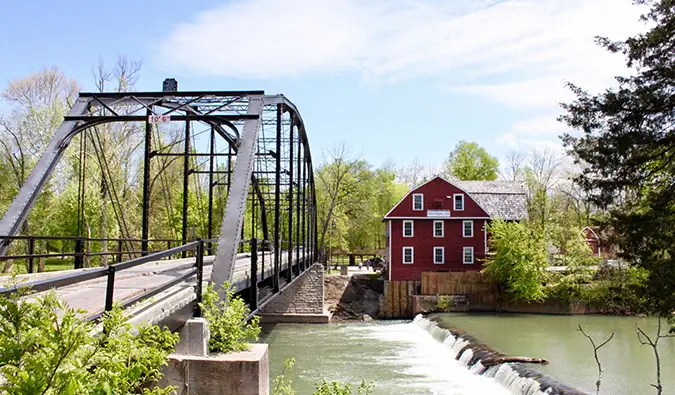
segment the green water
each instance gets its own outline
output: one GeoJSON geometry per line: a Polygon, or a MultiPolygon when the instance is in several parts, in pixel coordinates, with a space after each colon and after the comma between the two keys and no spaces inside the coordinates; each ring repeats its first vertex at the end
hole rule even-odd
{"type": "MultiPolygon", "coordinates": [[[[548,366],[535,366],[539,370],[552,375],[567,384],[595,394],[595,383],[597,379],[597,369],[590,343],[577,329],[578,325],[599,344],[615,332],[614,338],[598,352],[604,370],[600,394],[618,394],[635,395],[656,393],[650,384],[655,382],[655,360],[652,348],[639,344],[636,333],[636,324],[652,337],[656,332],[657,322],[655,318],[599,316],[565,316],[502,314],[457,314],[435,314],[428,318],[437,317],[444,323],[460,329],[501,352],[511,355],[542,357],[551,362],[548,366]]],[[[661,358],[661,376],[665,394],[675,394],[675,338],[659,340],[659,351],[661,358]]]]}
{"type": "Polygon", "coordinates": [[[485,394],[508,395],[508,391],[491,378],[475,375],[455,360],[450,349],[433,339],[427,332],[410,322],[375,322],[367,323],[332,324],[324,325],[280,324],[264,332],[261,341],[269,344],[270,372],[271,379],[282,373],[285,359],[293,357],[297,360],[292,374],[286,376],[292,379],[298,395],[312,394],[315,383],[323,379],[344,382],[359,383],[363,379],[374,382],[376,395],[406,394],[411,395],[433,394],[438,395],[481,395],[485,394]]]}

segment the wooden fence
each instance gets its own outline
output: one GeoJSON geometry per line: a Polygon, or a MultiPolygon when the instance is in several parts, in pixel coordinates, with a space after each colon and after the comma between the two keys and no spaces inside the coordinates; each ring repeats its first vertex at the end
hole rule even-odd
{"type": "Polygon", "coordinates": [[[380,301],[380,305],[379,318],[412,318],[412,296],[418,294],[418,290],[421,285],[421,281],[384,281],[384,291],[380,301]]]}
{"type": "Polygon", "coordinates": [[[469,299],[470,303],[484,305],[493,305],[498,294],[495,288],[481,272],[422,272],[421,295],[466,295],[469,299]]]}

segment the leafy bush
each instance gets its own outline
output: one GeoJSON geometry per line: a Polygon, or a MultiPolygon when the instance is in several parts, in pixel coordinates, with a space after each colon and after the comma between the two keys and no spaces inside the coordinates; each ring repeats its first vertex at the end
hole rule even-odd
{"type": "Polygon", "coordinates": [[[450,297],[447,295],[437,295],[437,302],[436,306],[437,310],[442,311],[448,311],[450,308],[450,297]]]}
{"type": "Polygon", "coordinates": [[[606,313],[622,314],[639,313],[648,313],[647,301],[642,295],[648,275],[644,269],[636,268],[629,268],[612,271],[613,275],[605,275],[602,279],[591,281],[587,283],[577,283],[574,279],[574,275],[563,276],[554,283],[548,285],[546,289],[547,297],[568,300],[579,300],[584,301],[593,307],[601,310],[606,313]]]}
{"type": "Polygon", "coordinates": [[[0,387],[0,393],[7,394],[134,394],[160,395],[173,393],[173,388],[150,388],[161,376],[160,370],[178,339],[178,335],[154,326],[141,326],[134,328],[127,322],[124,312],[118,307],[104,314],[102,321],[104,331],[98,338],[93,335],[94,324],[86,321],[83,315],[84,311],[74,310],[58,299],[54,292],[32,299],[19,299],[19,294],[0,299],[0,374],[6,380],[0,387]]]}
{"type": "Polygon", "coordinates": [[[212,283],[208,285],[203,295],[203,301],[200,305],[204,318],[208,321],[211,334],[208,351],[225,353],[248,350],[248,341],[257,340],[260,333],[259,317],[254,316],[249,323],[246,320],[250,313],[248,305],[239,297],[235,293],[235,289],[227,281],[221,286],[225,296],[225,300],[221,300],[212,283]]]}
{"type": "MultiPolygon", "coordinates": [[[[272,395],[295,395],[296,393],[292,386],[292,381],[284,376],[291,371],[295,363],[295,358],[291,358],[285,361],[285,366],[282,374],[276,377],[273,382],[273,387],[272,395]]],[[[316,384],[316,391],[311,395],[353,395],[352,384],[342,384],[336,381],[328,382],[323,379],[320,383],[316,384]]],[[[367,383],[363,379],[357,389],[357,395],[371,395],[374,387],[372,383],[367,383]]]]}
{"type": "Polygon", "coordinates": [[[543,269],[547,266],[547,255],[543,237],[525,222],[508,222],[501,220],[496,220],[487,226],[491,236],[491,250],[496,252],[487,257],[482,272],[486,274],[490,280],[504,287],[509,296],[515,301],[532,302],[543,300],[545,296],[544,292],[543,283],[545,276],[543,269]]]}

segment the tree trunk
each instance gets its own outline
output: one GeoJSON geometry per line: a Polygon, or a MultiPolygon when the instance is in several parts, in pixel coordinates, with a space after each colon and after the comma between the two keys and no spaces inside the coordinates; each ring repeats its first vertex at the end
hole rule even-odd
{"type": "Polygon", "coordinates": [[[480,361],[484,367],[488,367],[505,363],[513,362],[522,363],[533,363],[546,365],[550,363],[547,360],[540,358],[525,357],[509,356],[504,356],[500,357],[497,357],[485,359],[480,361]]]}
{"type": "Polygon", "coordinates": [[[43,257],[38,259],[38,273],[41,273],[45,271],[45,258],[43,257]]]}

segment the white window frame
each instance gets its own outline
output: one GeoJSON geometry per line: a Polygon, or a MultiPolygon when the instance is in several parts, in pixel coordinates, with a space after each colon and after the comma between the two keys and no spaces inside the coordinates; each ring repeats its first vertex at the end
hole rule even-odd
{"type": "Polygon", "coordinates": [[[460,193],[456,193],[458,194],[453,194],[453,204],[452,206],[454,211],[464,211],[465,201],[464,194],[460,193]],[[460,196],[462,204],[460,209],[457,208],[456,199],[457,196],[460,196]]]}
{"type": "Polygon", "coordinates": [[[414,221],[412,220],[403,220],[402,223],[402,233],[404,238],[410,238],[414,237],[414,221]],[[410,223],[411,227],[410,228],[411,230],[410,235],[406,235],[406,224],[409,223],[410,223]]]}
{"type": "Polygon", "coordinates": [[[444,247],[442,246],[437,246],[433,247],[433,263],[436,264],[444,264],[444,255],[445,257],[444,251],[444,247]],[[440,250],[441,252],[441,261],[439,262],[437,262],[436,257],[436,252],[440,250]]]}
{"type": "Polygon", "coordinates": [[[468,247],[464,246],[462,252],[462,258],[463,264],[474,264],[475,259],[474,254],[474,247],[468,247]],[[466,251],[471,251],[471,261],[467,261],[466,258],[466,251]]]}
{"type": "Polygon", "coordinates": [[[402,248],[402,264],[413,264],[414,262],[414,247],[409,246],[405,246],[403,247],[402,248]],[[409,249],[411,252],[411,260],[410,262],[406,262],[405,260],[406,254],[405,255],[406,249],[409,249]]]}
{"type": "Polygon", "coordinates": [[[422,193],[413,193],[412,196],[412,210],[415,211],[423,211],[424,209],[424,202],[423,200],[424,198],[422,193]],[[416,197],[420,196],[420,201],[421,203],[420,208],[416,208],[415,205],[416,197]]]}
{"type": "Polygon", "coordinates": [[[474,221],[472,220],[466,220],[462,221],[462,233],[464,238],[472,238],[474,234],[474,221]],[[465,226],[468,222],[471,226],[469,235],[466,234],[466,228],[465,226]]]}
{"type": "Polygon", "coordinates": [[[433,223],[433,237],[436,238],[443,238],[444,236],[444,221],[442,220],[434,220],[433,223]],[[438,223],[442,224],[441,225],[440,231],[441,229],[440,235],[437,235],[436,232],[436,224],[438,223]]]}

